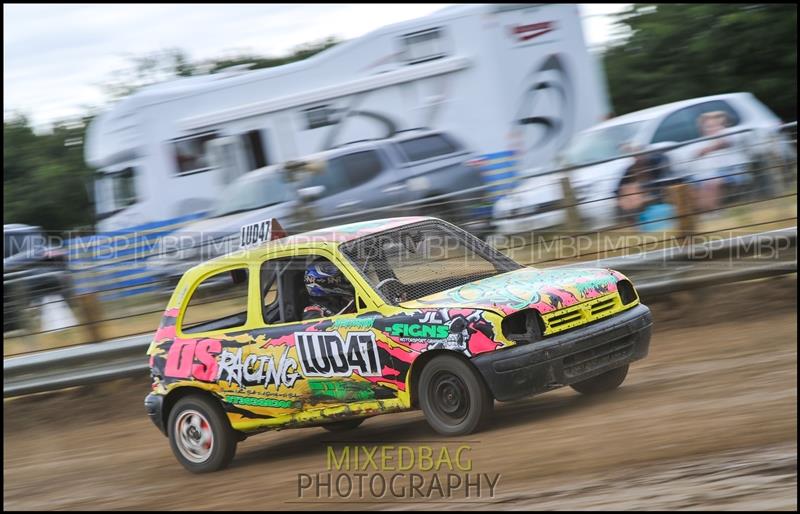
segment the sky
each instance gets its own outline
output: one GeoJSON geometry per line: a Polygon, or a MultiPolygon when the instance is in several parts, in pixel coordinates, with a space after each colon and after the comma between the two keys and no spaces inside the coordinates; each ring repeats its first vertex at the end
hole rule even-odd
{"type": "MultiPolygon", "coordinates": [[[[101,106],[108,100],[100,85],[116,71],[127,66],[127,56],[139,56],[167,48],[178,47],[186,51],[192,61],[222,56],[238,50],[245,50],[256,54],[276,56],[287,53],[297,45],[331,36],[347,39],[354,38],[385,25],[424,16],[451,4],[80,4],[4,4],[4,117],[18,111],[28,116],[39,132],[54,121],[80,115],[89,106],[101,106]]],[[[581,4],[585,38],[590,46],[603,45],[611,35],[609,14],[622,10],[627,4],[581,4]]]]}

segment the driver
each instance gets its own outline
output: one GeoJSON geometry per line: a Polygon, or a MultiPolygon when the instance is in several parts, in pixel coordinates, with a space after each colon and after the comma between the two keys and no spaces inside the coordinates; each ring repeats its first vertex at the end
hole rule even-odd
{"type": "Polygon", "coordinates": [[[338,314],[355,313],[354,291],[352,286],[336,266],[325,259],[318,259],[307,268],[304,277],[305,285],[312,303],[303,310],[303,320],[332,316],[338,314]]]}

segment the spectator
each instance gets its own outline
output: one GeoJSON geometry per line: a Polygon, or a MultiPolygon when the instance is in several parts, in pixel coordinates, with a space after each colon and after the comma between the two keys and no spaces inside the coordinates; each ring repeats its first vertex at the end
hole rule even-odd
{"type": "Polygon", "coordinates": [[[662,180],[668,178],[669,172],[668,160],[662,152],[636,155],[634,162],[628,169],[622,179],[617,192],[617,198],[618,212],[623,223],[640,222],[642,214],[654,205],[663,204],[663,196],[658,185],[662,180]]]}
{"type": "MultiPolygon", "coordinates": [[[[694,171],[692,179],[695,184],[697,207],[702,211],[714,211],[720,208],[723,202],[723,194],[726,190],[733,191],[741,189],[749,182],[749,178],[745,173],[748,159],[741,149],[737,136],[728,136],[713,139],[706,142],[693,156],[698,160],[693,163],[694,171]]],[[[702,137],[716,136],[723,133],[729,123],[727,114],[721,110],[703,113],[698,119],[699,128],[702,137]]]]}

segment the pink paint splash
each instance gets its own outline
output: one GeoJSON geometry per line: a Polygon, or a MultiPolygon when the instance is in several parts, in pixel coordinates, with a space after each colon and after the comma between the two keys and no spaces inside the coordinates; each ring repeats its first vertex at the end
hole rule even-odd
{"type": "Polygon", "coordinates": [[[176,329],[174,325],[170,325],[172,326],[162,327],[158,329],[154,336],[154,340],[158,342],[162,342],[166,340],[175,339],[176,329]]]}
{"type": "Polygon", "coordinates": [[[451,318],[457,316],[461,315],[462,316],[467,317],[473,314],[476,311],[473,309],[449,309],[448,312],[451,318]]]}
{"type": "Polygon", "coordinates": [[[492,340],[479,331],[475,331],[470,338],[468,342],[469,351],[473,356],[478,354],[496,350],[500,345],[500,344],[492,340]]]}
{"type": "Polygon", "coordinates": [[[276,338],[270,339],[263,344],[262,344],[260,348],[265,348],[271,346],[284,346],[295,347],[294,333],[276,338]]]}
{"type": "Polygon", "coordinates": [[[396,386],[400,390],[405,391],[405,383],[401,381],[395,379],[387,378],[384,376],[380,376],[374,377],[370,376],[361,377],[372,383],[385,382],[390,383],[396,386]]]}

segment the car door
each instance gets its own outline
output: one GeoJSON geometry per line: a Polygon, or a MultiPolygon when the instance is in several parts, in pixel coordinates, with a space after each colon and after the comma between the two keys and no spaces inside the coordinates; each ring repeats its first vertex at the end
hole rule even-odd
{"type": "MultiPolygon", "coordinates": [[[[293,256],[267,260],[262,264],[260,294],[263,299],[264,328],[253,334],[257,343],[253,349],[259,357],[266,356],[274,362],[276,371],[287,369],[296,377],[291,383],[283,382],[279,398],[290,399],[303,410],[396,397],[395,391],[380,384],[384,368],[391,365],[391,355],[379,349],[376,333],[372,328],[375,314],[367,315],[363,310],[326,318],[302,320],[303,309],[309,302],[304,283],[304,273],[312,261],[322,255],[312,252],[296,252],[293,256]]],[[[356,293],[355,304],[362,303],[356,293]]]]}

